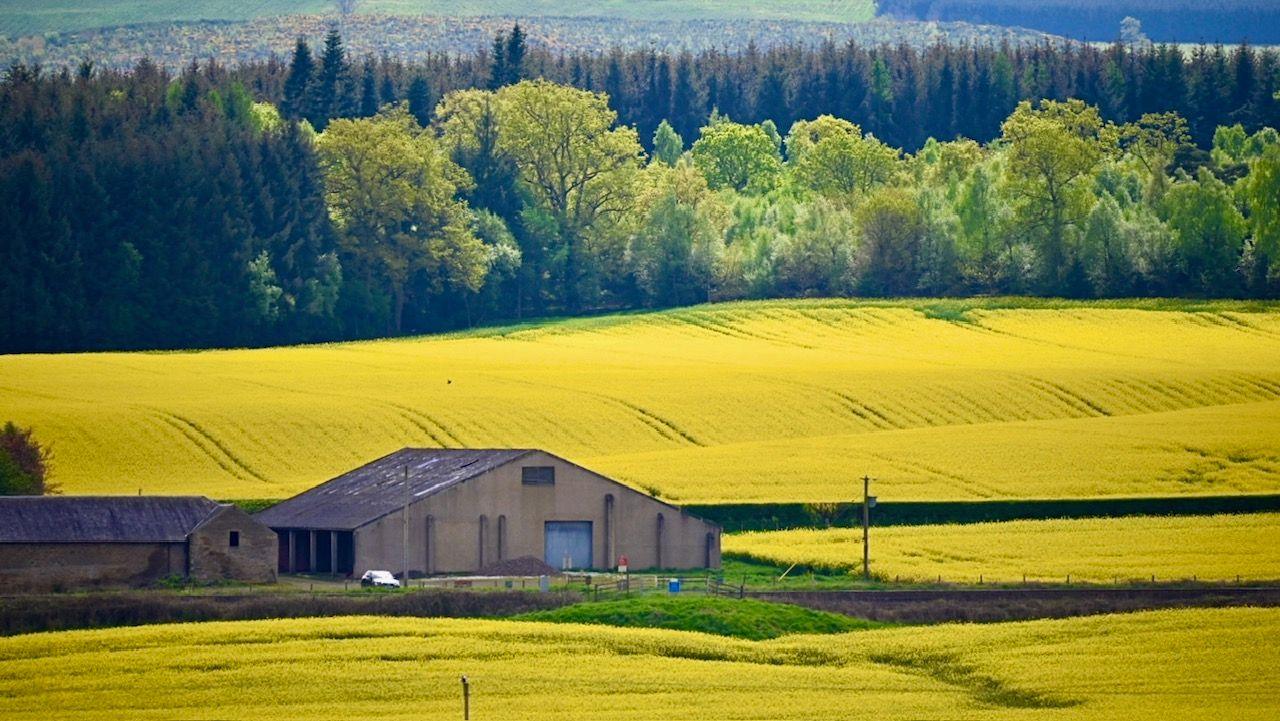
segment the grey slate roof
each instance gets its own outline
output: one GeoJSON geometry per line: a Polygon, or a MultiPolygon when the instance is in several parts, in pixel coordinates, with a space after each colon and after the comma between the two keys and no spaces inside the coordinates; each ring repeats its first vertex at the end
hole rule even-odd
{"type": "Polygon", "coordinates": [[[94,543],[107,542],[132,543],[183,542],[191,531],[207,519],[221,506],[205,497],[107,496],[103,497],[85,496],[19,496],[15,497],[0,497],[0,543],[94,543]]]}
{"type": "Polygon", "coordinates": [[[353,530],[403,507],[408,499],[410,503],[439,492],[531,453],[530,449],[418,449],[406,448],[353,470],[256,514],[254,519],[275,529],[353,530]],[[408,481],[407,492],[405,486],[406,468],[408,481]]]}

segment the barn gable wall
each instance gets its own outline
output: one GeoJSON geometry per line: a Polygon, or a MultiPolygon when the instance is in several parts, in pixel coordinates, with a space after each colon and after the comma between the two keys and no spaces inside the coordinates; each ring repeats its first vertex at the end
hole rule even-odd
{"type": "MultiPolygon", "coordinates": [[[[410,504],[408,562],[410,573],[470,572],[498,560],[525,556],[544,557],[544,522],[549,521],[590,521],[592,525],[592,559],[595,568],[611,568],[622,554],[627,556],[632,569],[657,567],[690,569],[710,567],[720,567],[719,528],[580,467],[543,452],[535,452],[410,504]],[[555,485],[524,485],[521,472],[524,466],[554,466],[555,485]]],[[[356,530],[356,573],[369,569],[402,570],[403,513],[396,511],[356,530]]]]}
{"type": "Polygon", "coordinates": [[[278,542],[277,534],[235,506],[224,506],[218,510],[191,533],[188,540],[191,558],[190,573],[192,579],[205,582],[224,580],[234,580],[252,583],[272,583],[276,581],[278,542]],[[230,535],[233,531],[238,534],[238,546],[230,547],[230,535]]]}

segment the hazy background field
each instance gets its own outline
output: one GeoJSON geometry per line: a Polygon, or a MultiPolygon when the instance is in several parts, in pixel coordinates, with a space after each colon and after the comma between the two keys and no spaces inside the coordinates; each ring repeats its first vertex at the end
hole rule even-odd
{"type": "Polygon", "coordinates": [[[884,500],[1051,498],[1251,493],[1280,491],[1280,315],[1267,305],[1191,304],[1192,313],[1159,301],[1143,303],[937,302],[784,301],[714,305],[666,312],[588,318],[444,336],[265,350],[0,356],[0,406],[54,445],[56,478],[68,493],[199,493],[221,498],[285,497],[403,446],[542,447],[678,502],[831,501],[851,499],[855,476],[870,472],[884,500]]]}

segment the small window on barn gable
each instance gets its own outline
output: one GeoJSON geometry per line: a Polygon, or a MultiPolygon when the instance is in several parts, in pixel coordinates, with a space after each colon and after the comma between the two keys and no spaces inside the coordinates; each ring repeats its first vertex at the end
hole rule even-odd
{"type": "Polygon", "coordinates": [[[229,547],[238,547],[240,544],[240,536],[238,531],[229,531],[229,547]]]}
{"type": "Polygon", "coordinates": [[[555,481],[555,468],[551,466],[526,466],[522,468],[522,483],[526,485],[554,485],[555,481]]]}

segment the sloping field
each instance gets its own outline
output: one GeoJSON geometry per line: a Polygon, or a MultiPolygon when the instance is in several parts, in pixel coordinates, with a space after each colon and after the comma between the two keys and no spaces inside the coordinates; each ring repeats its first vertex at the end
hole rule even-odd
{"type": "Polygon", "coordinates": [[[514,622],[356,617],[177,625],[40,634],[0,639],[0,715],[7,719],[321,719],[344,718],[437,719],[461,717],[460,675],[470,679],[472,719],[921,719],[1275,719],[1280,712],[1280,611],[1273,609],[1171,611],[1006,624],[883,629],[832,636],[793,636],[759,643],[687,632],[514,622]]]}
{"type": "Polygon", "coordinates": [[[219,498],[282,498],[403,446],[539,446],[680,502],[848,500],[856,477],[869,472],[882,499],[927,500],[1249,493],[1280,491],[1280,310],[1275,306],[1204,304],[1181,310],[1157,301],[1136,307],[1023,301],[861,303],[847,300],[723,304],[656,313],[573,320],[440,337],[265,350],[0,357],[0,416],[31,426],[55,447],[57,479],[68,493],[203,493],[219,498]]]}
{"type": "MultiPolygon", "coordinates": [[[[873,529],[871,569],[882,578],[918,581],[989,582],[1045,581],[1062,583],[1069,574],[1073,581],[1105,583],[1138,579],[1222,581],[1231,580],[1271,581],[1280,579],[1280,514],[1019,521],[962,525],[903,526],[873,529]]],[[[833,528],[744,533],[725,536],[722,549],[786,567],[793,564],[861,572],[862,529],[833,528]]]]}

